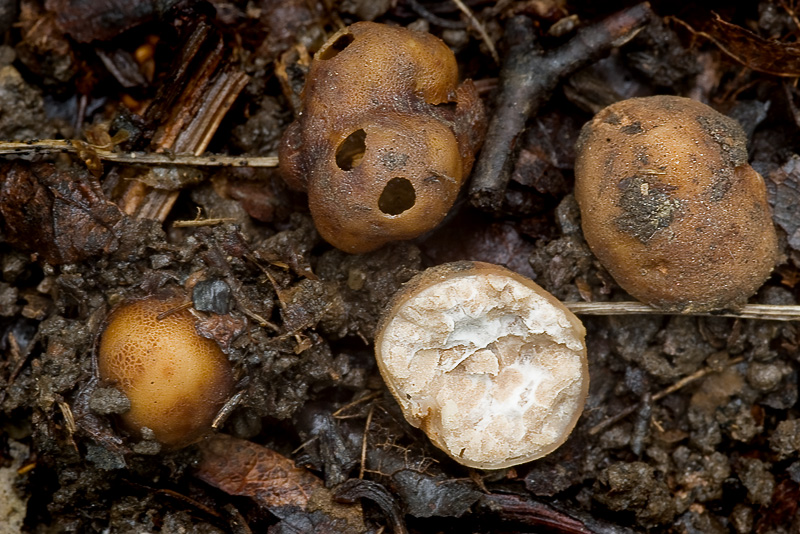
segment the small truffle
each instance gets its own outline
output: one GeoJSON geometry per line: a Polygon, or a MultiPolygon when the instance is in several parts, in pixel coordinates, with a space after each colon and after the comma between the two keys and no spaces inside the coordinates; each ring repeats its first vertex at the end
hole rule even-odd
{"type": "Polygon", "coordinates": [[[566,440],[581,414],[588,389],[589,381],[583,325],[565,306],[531,280],[500,266],[477,262],[457,262],[428,269],[410,281],[396,296],[381,321],[376,341],[376,358],[383,378],[411,424],[422,429],[436,445],[457,461],[467,466],[485,469],[498,469],[537,459],[550,453],[566,440]]]}
{"type": "Polygon", "coordinates": [[[747,163],[746,136],[737,122],[696,101],[674,95],[627,99],[605,108],[584,126],[576,146],[575,193],[581,211],[583,232],[593,252],[622,288],[639,300],[667,311],[698,312],[739,306],[755,293],[768,277],[778,257],[777,240],[763,178],[747,163]]]}
{"type": "Polygon", "coordinates": [[[472,166],[475,152],[482,142],[486,126],[483,105],[471,80],[459,85],[455,56],[441,40],[427,33],[361,21],[334,34],[315,55],[302,95],[303,113],[284,133],[279,153],[281,175],[292,188],[307,191],[311,213],[321,236],[339,249],[353,253],[369,252],[388,242],[414,238],[438,225],[452,206],[472,166]]]}
{"type": "Polygon", "coordinates": [[[212,340],[201,337],[195,330],[195,317],[184,308],[167,314],[160,320],[159,315],[179,307],[184,301],[179,298],[160,299],[155,296],[123,303],[110,314],[100,337],[97,354],[98,373],[101,380],[123,392],[130,399],[130,409],[119,417],[127,429],[140,436],[142,427],[151,429],[157,440],[169,448],[178,448],[192,443],[209,431],[212,420],[233,390],[231,365],[218,345],[212,340]]]}

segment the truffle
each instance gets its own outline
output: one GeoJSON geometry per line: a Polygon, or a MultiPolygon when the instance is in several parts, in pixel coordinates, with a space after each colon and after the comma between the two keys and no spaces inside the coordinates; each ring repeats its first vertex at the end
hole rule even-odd
{"type": "Polygon", "coordinates": [[[623,289],[639,300],[667,311],[698,312],[740,306],[765,282],[778,258],[777,240],[763,178],[747,163],[746,136],[737,122],[696,101],[674,95],[627,99],[603,109],[583,128],[576,146],[575,195],[580,207],[584,236],[595,255],[623,289]]]}
{"type": "Polygon", "coordinates": [[[209,431],[214,417],[232,392],[233,384],[231,365],[216,342],[200,336],[195,329],[195,319],[191,312],[180,307],[183,302],[180,298],[159,299],[155,296],[123,303],[112,311],[100,336],[97,353],[98,376],[124,393],[130,399],[130,410],[120,416],[125,427],[135,434],[140,434],[142,426],[151,429],[156,439],[169,448],[177,448],[192,443],[209,431]]]}
{"type": "Polygon", "coordinates": [[[373,250],[390,241],[411,239],[435,227],[452,207],[460,188],[471,170],[475,153],[482,142],[486,126],[485,111],[474,86],[469,80],[459,86],[455,56],[442,41],[427,33],[361,21],[334,34],[315,55],[302,95],[303,113],[284,133],[279,153],[281,175],[291,187],[308,192],[309,205],[316,227],[324,239],[346,252],[359,253],[373,250]]]}

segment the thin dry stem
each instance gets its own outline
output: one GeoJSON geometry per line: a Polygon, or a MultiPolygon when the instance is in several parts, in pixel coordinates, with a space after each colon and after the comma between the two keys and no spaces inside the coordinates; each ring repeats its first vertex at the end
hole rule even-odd
{"type": "Polygon", "coordinates": [[[227,222],[232,222],[237,219],[231,218],[212,218],[210,219],[180,220],[173,222],[173,227],[192,227],[211,226],[227,222]]]}
{"type": "Polygon", "coordinates": [[[366,465],[366,457],[368,441],[368,436],[369,430],[374,412],[375,406],[373,403],[370,407],[368,412],[365,424],[364,432],[362,440],[360,465],[359,474],[359,479],[363,479],[364,477],[366,465]]]}
{"type": "Polygon", "coordinates": [[[382,395],[382,391],[377,391],[364,396],[357,399],[341,407],[332,414],[332,417],[339,419],[344,418],[347,416],[342,416],[342,414],[352,408],[361,404],[372,400],[382,395]]]}
{"type": "Polygon", "coordinates": [[[466,15],[469,20],[471,25],[477,30],[481,38],[487,47],[496,64],[500,65],[500,59],[494,43],[483,25],[475,16],[468,6],[467,6],[460,0],[453,0],[454,4],[466,15]]]}
{"type": "Polygon", "coordinates": [[[781,321],[795,321],[800,320],[800,305],[774,305],[748,304],[737,310],[726,310],[714,312],[686,313],[664,311],[639,302],[563,302],[574,313],[578,315],[676,315],[722,317],[750,319],[772,320],[781,321]]]}
{"type": "MultiPolygon", "coordinates": [[[[95,147],[91,147],[99,159],[106,161],[139,165],[162,166],[231,167],[276,167],[278,163],[278,157],[258,157],[215,155],[211,154],[199,156],[188,154],[161,154],[137,152],[115,152],[95,147]]],[[[70,140],[39,140],[27,142],[0,142],[0,156],[29,156],[48,153],[75,153],[86,148],[70,140]]]]}
{"type": "MultiPolygon", "coordinates": [[[[680,389],[704,377],[709,374],[721,371],[717,368],[707,367],[685,377],[666,388],[652,395],[651,400],[655,402],[680,389]]],[[[609,417],[589,429],[588,434],[595,435],[623,419],[638,410],[642,407],[642,403],[636,403],[609,417]]],[[[731,360],[725,364],[725,368],[735,365],[744,361],[744,357],[738,357],[731,360]]]]}

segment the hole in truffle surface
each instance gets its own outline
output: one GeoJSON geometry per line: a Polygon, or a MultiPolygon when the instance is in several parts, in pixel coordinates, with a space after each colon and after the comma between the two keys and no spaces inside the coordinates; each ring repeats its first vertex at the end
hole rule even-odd
{"type": "Polygon", "coordinates": [[[366,133],[363,129],[359,129],[348,136],[339,146],[336,152],[336,163],[339,168],[345,171],[349,171],[358,166],[363,158],[366,150],[366,133]]]}
{"type": "Polygon", "coordinates": [[[321,60],[328,60],[333,58],[341,52],[354,41],[355,37],[347,32],[339,37],[325,49],[320,52],[317,57],[321,60]]]}
{"type": "Polygon", "coordinates": [[[384,213],[388,215],[398,215],[414,206],[416,199],[415,189],[408,179],[396,177],[390,180],[386,185],[378,200],[379,209],[384,213]]]}

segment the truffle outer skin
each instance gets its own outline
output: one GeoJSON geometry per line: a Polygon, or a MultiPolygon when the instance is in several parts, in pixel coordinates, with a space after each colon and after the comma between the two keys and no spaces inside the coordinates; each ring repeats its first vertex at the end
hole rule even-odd
{"type": "Polygon", "coordinates": [[[195,329],[196,320],[189,310],[183,309],[170,313],[158,321],[157,316],[184,304],[184,299],[174,297],[168,298],[149,297],[122,303],[111,312],[101,333],[97,349],[97,366],[100,379],[113,385],[128,396],[132,408],[119,416],[125,427],[137,435],[144,426],[154,431],[155,439],[171,450],[195,442],[209,431],[212,421],[233,390],[233,378],[230,362],[215,341],[200,336],[195,329]]]}
{"type": "Polygon", "coordinates": [[[763,178],[747,163],[746,136],[738,123],[700,102],[681,97],[663,95],[620,101],[600,111],[582,130],[576,146],[575,195],[580,208],[584,235],[590,248],[621,287],[638,300],[668,311],[701,312],[740,306],[757,291],[770,274],[778,258],[777,240],[763,178]]]}
{"type": "Polygon", "coordinates": [[[430,268],[409,281],[395,297],[380,321],[375,347],[380,372],[409,423],[422,429],[436,446],[462,465],[484,469],[499,469],[531,461],[549,454],[567,439],[582,412],[589,385],[584,326],[560,301],[529,279],[500,266],[479,262],[461,261],[430,268]]]}
{"type": "Polygon", "coordinates": [[[308,73],[302,95],[303,113],[284,132],[279,151],[279,166],[282,177],[291,187],[308,193],[310,210],[316,226],[323,238],[341,250],[352,253],[369,252],[389,242],[414,238],[435,227],[452,207],[459,190],[471,170],[475,154],[483,140],[487,123],[484,108],[473,83],[469,80],[459,85],[457,63],[451,50],[438,38],[428,33],[369,22],[358,22],[341,30],[331,37],[316,54],[308,73]],[[385,212],[379,205],[385,187],[394,178],[408,180],[416,196],[413,206],[398,213],[385,212]],[[336,154],[343,141],[359,129],[366,132],[364,159],[349,168],[337,166],[336,154]],[[351,39],[343,49],[335,53],[336,42],[351,39]]]}

